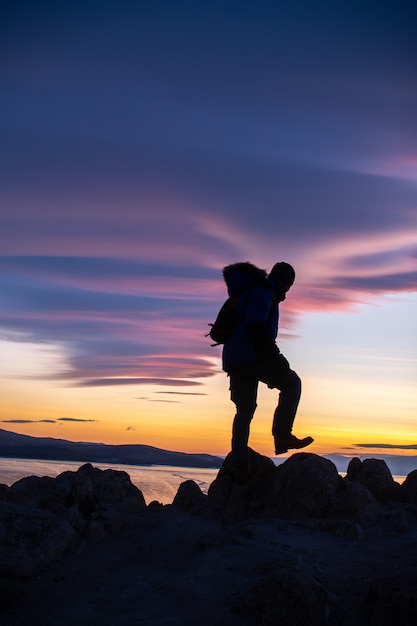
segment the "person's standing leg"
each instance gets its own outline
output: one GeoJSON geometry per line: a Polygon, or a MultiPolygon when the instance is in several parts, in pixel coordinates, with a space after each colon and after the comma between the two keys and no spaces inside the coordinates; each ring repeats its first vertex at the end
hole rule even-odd
{"type": "Polygon", "coordinates": [[[236,412],[233,423],[232,432],[232,456],[236,468],[243,468],[247,470],[248,466],[248,453],[247,449],[250,430],[250,424],[256,409],[258,382],[255,378],[251,378],[235,372],[230,374],[230,383],[231,399],[236,407],[236,412]]]}

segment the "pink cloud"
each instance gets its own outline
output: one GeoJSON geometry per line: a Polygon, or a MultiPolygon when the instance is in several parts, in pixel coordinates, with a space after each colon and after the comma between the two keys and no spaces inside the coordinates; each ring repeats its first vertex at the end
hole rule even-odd
{"type": "Polygon", "coordinates": [[[384,158],[380,158],[376,157],[363,162],[358,170],[368,174],[391,178],[396,178],[409,181],[415,183],[416,179],[417,165],[417,156],[414,154],[393,154],[389,155],[384,155],[384,158]]]}
{"type": "Polygon", "coordinates": [[[75,384],[75,386],[82,387],[112,386],[127,385],[147,385],[170,386],[178,387],[191,386],[197,386],[202,384],[201,382],[185,380],[180,380],[169,378],[134,377],[125,378],[122,377],[118,378],[109,378],[87,379],[75,384]]]}

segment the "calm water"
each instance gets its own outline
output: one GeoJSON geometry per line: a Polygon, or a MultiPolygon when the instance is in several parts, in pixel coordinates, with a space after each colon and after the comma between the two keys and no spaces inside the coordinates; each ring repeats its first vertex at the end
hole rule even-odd
{"type": "MultiPolygon", "coordinates": [[[[205,494],[211,482],[217,477],[218,469],[187,468],[168,466],[142,466],[99,464],[93,464],[101,469],[112,469],[124,471],[128,473],[132,481],[142,492],[147,504],[154,500],[167,504],[171,503],[181,483],[187,480],[194,480],[205,494]]],[[[75,471],[85,463],[79,462],[71,462],[0,458],[0,482],[9,486],[22,478],[29,476],[47,476],[54,477],[65,471],[75,471]]]]}
{"type": "MultiPolygon", "coordinates": [[[[172,502],[180,484],[187,480],[194,480],[205,494],[211,483],[217,477],[218,469],[186,468],[171,466],[143,466],[100,464],[92,464],[101,469],[112,469],[124,471],[128,473],[133,484],[141,490],[147,504],[155,500],[167,505],[172,502]]],[[[9,486],[22,478],[33,475],[54,477],[65,471],[75,471],[85,463],[79,462],[71,462],[0,458],[0,482],[9,486]]],[[[401,484],[406,477],[393,475],[394,480],[401,484]]],[[[345,476],[345,472],[339,471],[340,475],[345,476]]]]}

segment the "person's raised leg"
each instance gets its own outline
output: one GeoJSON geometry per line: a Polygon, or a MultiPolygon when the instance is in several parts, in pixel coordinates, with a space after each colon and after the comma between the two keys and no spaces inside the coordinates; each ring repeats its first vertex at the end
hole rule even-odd
{"type": "Polygon", "coordinates": [[[301,395],[301,381],[298,375],[293,370],[289,370],[288,374],[285,376],[279,386],[280,392],[277,406],[274,413],[272,432],[275,443],[275,453],[280,454],[288,451],[288,449],[300,449],[310,445],[313,441],[313,437],[306,437],[300,440],[292,434],[292,430],[301,395]]]}

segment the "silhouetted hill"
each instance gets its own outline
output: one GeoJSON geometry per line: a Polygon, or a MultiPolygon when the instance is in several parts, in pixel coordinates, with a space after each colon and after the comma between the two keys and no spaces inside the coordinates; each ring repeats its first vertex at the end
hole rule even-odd
{"type": "Polygon", "coordinates": [[[215,469],[220,467],[223,461],[220,457],[204,454],[193,454],[169,451],[150,446],[137,444],[113,445],[98,443],[76,442],[60,439],[34,437],[20,434],[0,429],[0,457],[13,458],[35,459],[103,463],[134,465],[164,465],[188,467],[210,468],[215,469]]]}

